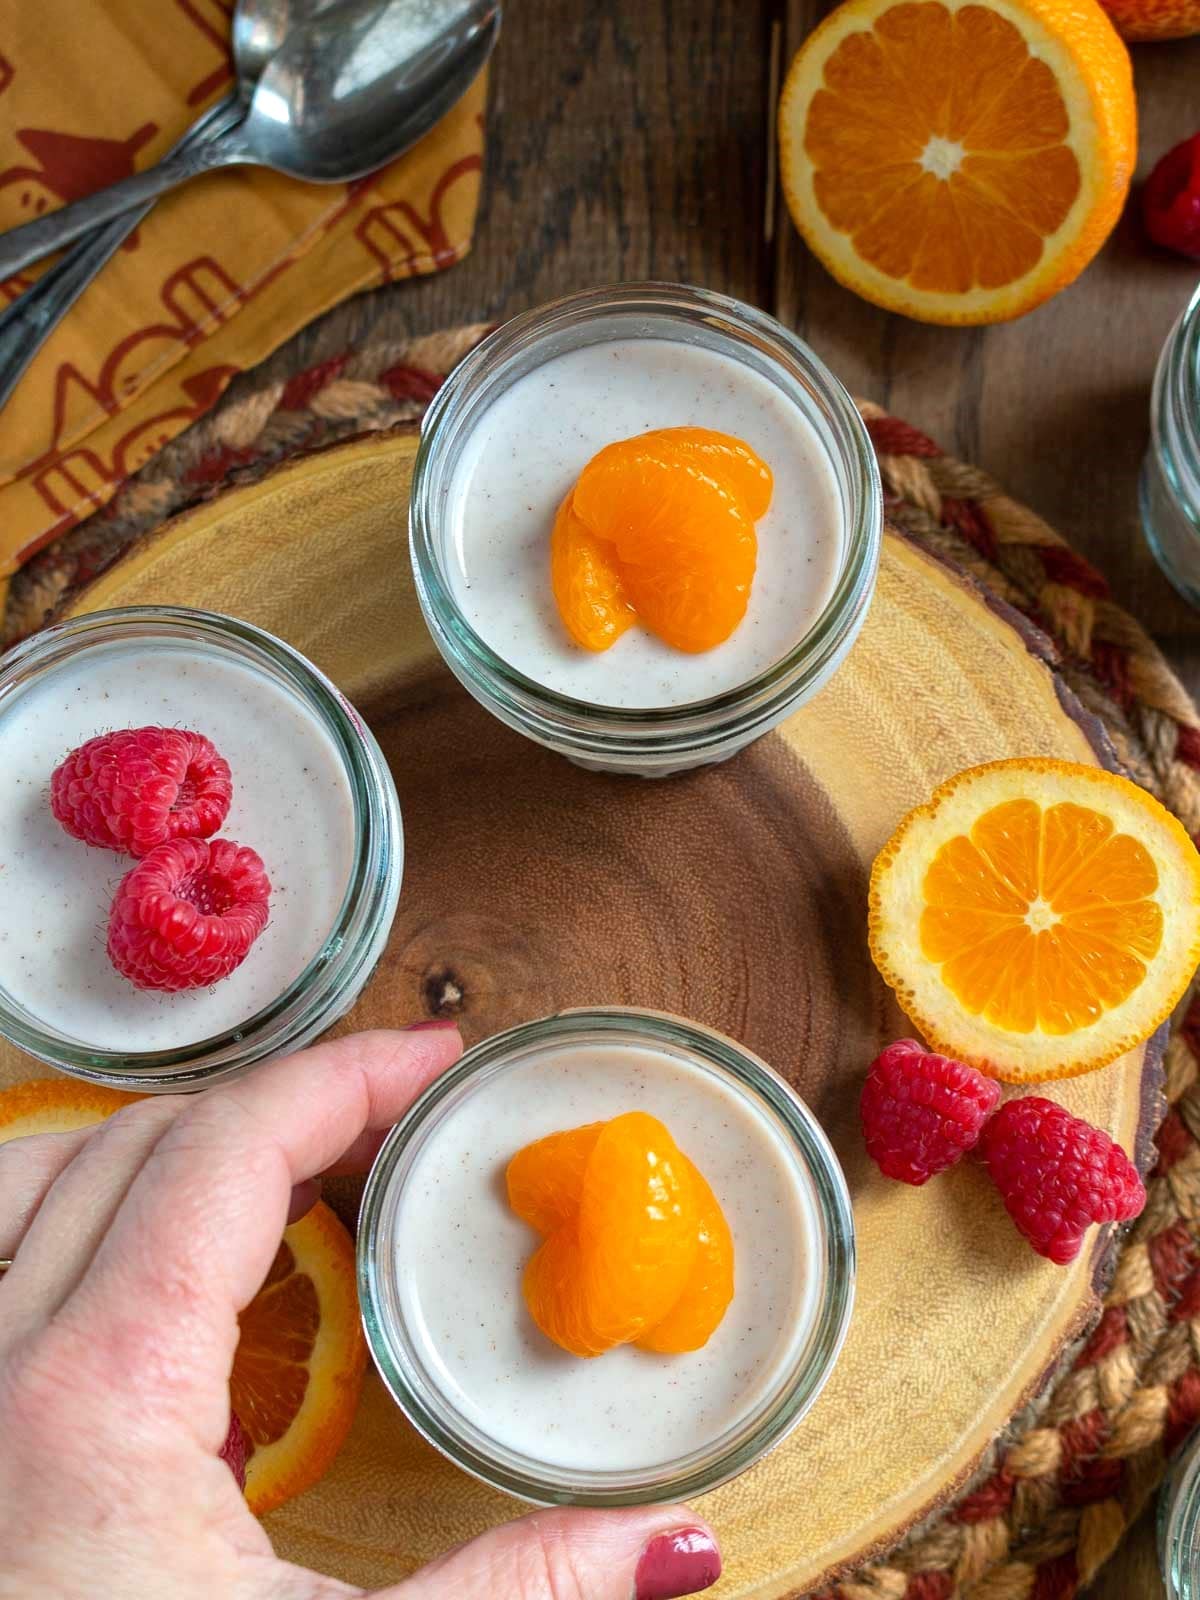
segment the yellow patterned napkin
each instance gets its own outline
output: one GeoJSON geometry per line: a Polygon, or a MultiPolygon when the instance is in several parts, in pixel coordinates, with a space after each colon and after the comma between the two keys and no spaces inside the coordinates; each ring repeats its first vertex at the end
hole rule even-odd
{"type": "MultiPolygon", "coordinates": [[[[97,509],[162,445],[208,409],[236,373],[255,364],[302,326],[352,292],[452,264],[469,248],[480,183],[485,85],[482,78],[434,130],[397,162],[355,185],[311,185],[247,167],[202,177],[162,200],[40,351],[0,417],[0,604],[7,578],[37,549],[97,509]]],[[[105,0],[103,5],[67,0],[0,0],[0,228],[10,227],[156,161],[202,111],[233,86],[228,44],[230,0],[105,0]]],[[[0,286],[4,304],[32,281],[40,267],[0,286]]]]}

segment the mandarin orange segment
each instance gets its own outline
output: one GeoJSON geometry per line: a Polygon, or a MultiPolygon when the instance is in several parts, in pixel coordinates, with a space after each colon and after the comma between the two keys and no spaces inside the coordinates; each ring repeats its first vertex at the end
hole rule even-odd
{"type": "Polygon", "coordinates": [[[682,1353],[699,1349],[706,1343],[722,1320],[734,1294],[734,1249],[732,1236],[721,1208],[708,1183],[689,1161],[688,1167],[699,1202],[699,1247],[691,1273],[678,1300],[662,1320],[636,1341],[640,1348],[657,1353],[682,1353]]]}
{"type": "Polygon", "coordinates": [[[1136,146],[1136,112],[1129,58],[1099,9],[1047,0],[981,0],[952,7],[939,0],[843,0],[804,41],[787,75],[778,114],[782,182],[789,211],[809,245],[840,281],[879,305],[934,322],[990,322],[1021,314],[1071,282],[1094,255],[1119,216],[1132,172],[1136,146]]]}
{"type": "Polygon", "coordinates": [[[667,447],[673,454],[693,461],[726,488],[738,499],[745,514],[753,521],[759,520],[769,509],[773,492],[773,475],[769,466],[742,440],[719,431],[692,426],[651,430],[640,438],[644,441],[667,447]]]}
{"type": "Polygon", "coordinates": [[[545,1335],[572,1354],[589,1358],[628,1341],[662,1353],[699,1349],[720,1322],[733,1294],[733,1241],[711,1187],[676,1146],[663,1123],[645,1113],[632,1112],[605,1122],[553,1134],[521,1149],[508,1165],[506,1180],[511,1208],[546,1237],[524,1271],[522,1289],[531,1317],[545,1335]]]}
{"type": "Polygon", "coordinates": [[[587,463],[576,484],[573,499],[574,511],[596,536],[612,544],[620,561],[648,566],[708,557],[714,564],[728,563],[733,579],[748,582],[754,571],[756,543],[752,522],[737,493],[715,474],[714,463],[686,450],[677,450],[660,437],[640,436],[606,446],[587,463]]]}
{"type": "Polygon", "coordinates": [[[509,1162],[506,1172],[506,1185],[509,1204],[514,1213],[542,1235],[548,1235],[562,1224],[577,1217],[582,1192],[584,1171],[605,1123],[596,1122],[569,1130],[553,1133],[522,1148],[509,1162]]]}
{"type": "Polygon", "coordinates": [[[628,563],[624,569],[628,592],[640,619],[649,630],[671,647],[691,654],[705,652],[728,639],[744,618],[749,601],[752,575],[737,578],[727,563],[710,561],[702,552],[669,564],[628,563]]]}
{"type": "Polygon", "coordinates": [[[551,576],[556,605],[571,636],[587,649],[603,650],[615,642],[635,618],[671,646],[691,653],[709,650],[729,637],[745,616],[757,563],[756,519],[769,507],[773,484],[770,468],[742,441],[706,428],[660,429],[606,446],[591,459],[557,514],[551,542],[551,576]]]}
{"type": "Polygon", "coordinates": [[[1200,856],[1178,821],[1128,780],[1095,768],[1038,758],[990,764],[958,775],[906,819],[875,862],[871,891],[871,947],[876,963],[932,1046],[1015,1082],[1089,1071],[1129,1049],[1154,1030],[1176,1003],[1200,960],[1200,856]]]}
{"type": "Polygon", "coordinates": [[[606,1123],[585,1171],[578,1224],[586,1291],[593,1325],[609,1344],[628,1342],[661,1321],[682,1294],[698,1251],[699,1209],[687,1164],[662,1122],[644,1112],[628,1112],[606,1123]]]}
{"type": "Polygon", "coordinates": [[[595,537],[574,512],[572,494],[568,494],[557,511],[551,541],[551,575],[553,592],[559,614],[574,640],[585,649],[597,652],[608,649],[637,619],[610,546],[595,537]]]}
{"type": "Polygon", "coordinates": [[[601,1355],[614,1343],[595,1328],[585,1281],[577,1225],[571,1221],[546,1238],[527,1264],[522,1281],[522,1292],[532,1318],[544,1335],[570,1354],[585,1358],[601,1355]]]}

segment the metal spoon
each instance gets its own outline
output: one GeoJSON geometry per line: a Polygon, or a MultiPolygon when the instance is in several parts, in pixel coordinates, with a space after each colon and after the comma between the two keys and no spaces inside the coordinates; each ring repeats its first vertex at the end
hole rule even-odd
{"type": "Polygon", "coordinates": [[[132,207],[143,205],[193,176],[228,165],[256,164],[314,182],[344,182],[377,169],[410,147],[462,96],[491,53],[499,28],[500,0],[387,0],[364,11],[354,4],[339,5],[285,42],[259,78],[244,123],[201,146],[180,150],[155,167],[0,236],[0,279],[132,207]]]}
{"type": "MultiPolygon", "coordinates": [[[[7,401],[38,350],[127,237],[138,227],[151,210],[153,202],[119,216],[83,237],[14,303],[0,312],[0,408],[7,401]]],[[[306,25],[321,9],[327,9],[338,0],[239,0],[233,19],[232,46],[238,88],[202,116],[173,148],[174,152],[213,137],[240,123],[262,70],[292,30],[306,25]]]]}

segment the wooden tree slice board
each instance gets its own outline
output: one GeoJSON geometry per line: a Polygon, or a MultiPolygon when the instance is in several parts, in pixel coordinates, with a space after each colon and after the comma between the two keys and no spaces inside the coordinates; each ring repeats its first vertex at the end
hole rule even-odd
{"type": "MultiPolygon", "coordinates": [[[[1112,1241],[1064,1271],[1038,1260],[1015,1234],[978,1169],[962,1168],[919,1191],[886,1182],[867,1163],[856,1127],[857,1094],[866,1065],[882,1043],[909,1030],[870,965],[865,942],[865,889],[870,860],[902,814],[956,769],[992,758],[1035,753],[1096,762],[1100,741],[1025,635],[962,580],[893,535],[885,540],[877,597],[859,643],[829,687],[776,733],[722,767],[654,783],[586,774],[509,732],[476,707],[437,663],[411,587],[405,538],[406,501],[416,437],[399,431],[300,459],[171,523],[75,600],[76,612],[132,603],[183,603],[241,615],[282,635],[324,667],[372,721],[396,774],[408,841],[399,917],[382,968],[344,1027],[395,1024],[435,1010],[459,1015],[469,1043],[513,1022],[573,1004],[630,1003],[680,1012],[739,1037],[789,1077],[819,1115],[839,1150],[854,1199],[860,1260],[856,1313],[840,1364],[810,1416],[776,1454],[702,1503],[722,1534],[728,1563],[719,1595],[773,1597],[805,1592],[826,1573],[888,1545],[957,1490],[1094,1311],[1112,1241]]],[[[520,1508],[451,1468],[408,1428],[372,1375],[350,1443],[320,1487],[267,1520],[281,1554],[364,1586],[386,1582],[520,1508]]],[[[1149,1046],[1100,1073],[1053,1089],[1063,1101],[1143,1153],[1156,1108],[1157,1058],[1149,1046]]],[[[0,1080],[37,1075],[41,1068],[5,1049],[0,1080]]]]}

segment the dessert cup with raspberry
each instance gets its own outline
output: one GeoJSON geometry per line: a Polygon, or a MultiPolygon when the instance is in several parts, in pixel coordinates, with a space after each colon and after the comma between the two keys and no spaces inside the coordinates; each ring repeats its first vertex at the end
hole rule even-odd
{"type": "MultiPolygon", "coordinates": [[[[635,284],[574,295],[511,320],[460,363],[426,413],[410,499],[410,539],[418,595],[435,644],[465,687],[504,723],[586,767],[654,777],[725,759],[775,725],[823,686],[858,636],[873,591],[881,538],[882,502],[877,466],[863,422],[843,387],[808,347],[767,315],[722,296],[671,284],[635,284]],[[609,648],[594,652],[574,643],[555,608],[549,545],[558,507],[596,451],[654,429],[713,429],[750,445],[774,476],[773,496],[757,527],[757,562],[745,615],[725,641],[695,652],[670,646],[643,626],[631,627],[609,648]]],[[[691,571],[694,593],[711,588],[691,571]]]]}
{"type": "Polygon", "coordinates": [[[197,1088],[314,1039],[352,1005],[381,955],[396,907],[402,867],[402,832],[394,783],[373,737],[329,680],[284,642],[235,619],[171,607],[98,612],[51,628],[18,647],[0,663],[0,1030],[21,1049],[79,1077],[141,1091],[197,1088]],[[185,877],[200,908],[225,910],[240,897],[225,944],[196,944],[198,986],[179,988],[181,951],[164,950],[140,915],[185,877]],[[134,810],[122,787],[126,776],[175,759],[177,742],[199,775],[193,826],[207,835],[158,842],[153,806],[134,810]],[[93,739],[126,729],[149,730],[136,750],[119,738],[63,760],[93,739]],[[92,805],[87,784],[109,785],[92,805]],[[180,742],[176,729],[203,737],[180,742]]]}
{"type": "Polygon", "coordinates": [[[358,1233],[360,1296],[375,1363],[408,1419],[456,1464],[496,1487],[533,1502],[608,1505],[658,1502],[701,1494],[745,1469],[787,1435],[820,1393],[841,1347],[853,1300],[854,1242],[849,1195],[837,1159],[813,1116],[782,1079],[732,1040],[681,1019],[638,1009],[573,1011],[526,1024],[478,1045],[431,1087],[387,1139],[368,1181],[358,1233]],[[505,1201],[505,1165],[521,1148],[546,1135],[632,1111],[656,1116],[711,1186],[734,1238],[734,1292],[723,1317],[702,1348],[668,1356],[624,1343],[590,1360],[567,1353],[537,1329],[522,1297],[522,1274],[537,1239],[505,1201]]]}

